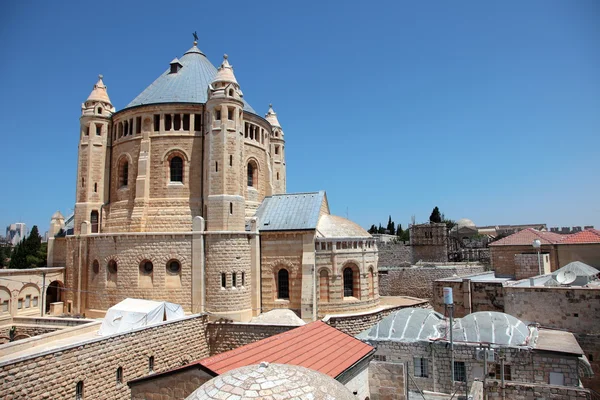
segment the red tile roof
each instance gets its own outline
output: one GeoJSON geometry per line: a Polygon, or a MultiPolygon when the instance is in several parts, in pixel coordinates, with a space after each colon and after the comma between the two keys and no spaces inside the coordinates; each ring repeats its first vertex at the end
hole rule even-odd
{"type": "Polygon", "coordinates": [[[268,362],[303,366],[318,371],[335,378],[343,372],[373,351],[373,347],[320,321],[316,321],[311,323],[271,337],[198,361],[198,363],[218,374],[222,374],[233,369],[266,361],[268,362]]]}
{"type": "Polygon", "coordinates": [[[591,243],[600,243],[600,231],[595,229],[588,229],[574,234],[568,235],[565,239],[560,242],[560,244],[568,244],[591,243]]]}
{"type": "Polygon", "coordinates": [[[565,238],[565,235],[558,234],[553,232],[539,231],[531,228],[527,228],[494,242],[490,243],[490,246],[515,245],[527,245],[531,246],[535,239],[539,239],[542,244],[556,244],[565,238]]]}

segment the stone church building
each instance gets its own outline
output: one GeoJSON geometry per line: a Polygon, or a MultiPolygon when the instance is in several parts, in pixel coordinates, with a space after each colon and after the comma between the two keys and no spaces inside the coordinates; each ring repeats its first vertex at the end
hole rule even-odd
{"type": "MultiPolygon", "coordinates": [[[[277,116],[271,105],[263,119],[246,101],[226,55],[217,70],[195,43],[181,58],[173,59],[161,75],[123,109],[115,111],[101,75],[81,109],[76,192],[73,233],[50,238],[48,260],[50,266],[67,266],[62,299],[68,312],[100,317],[111,306],[128,297],[163,300],[181,304],[187,312],[207,312],[217,318],[245,321],[262,312],[277,308],[290,308],[307,320],[328,314],[366,310],[378,306],[377,268],[378,254],[374,239],[362,228],[349,220],[331,215],[325,192],[286,194],[285,136],[277,116]]],[[[63,217],[58,213],[52,217],[50,233],[56,233],[65,226],[63,217]]]]}

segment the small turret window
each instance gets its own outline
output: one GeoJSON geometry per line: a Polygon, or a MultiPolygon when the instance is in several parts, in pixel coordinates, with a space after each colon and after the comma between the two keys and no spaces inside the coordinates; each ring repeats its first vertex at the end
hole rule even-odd
{"type": "Polygon", "coordinates": [[[234,96],[234,93],[233,89],[229,89],[229,96],[232,97],[234,96]]]}
{"type": "Polygon", "coordinates": [[[97,136],[101,136],[102,130],[102,124],[96,124],[96,134],[97,136]]]}
{"type": "Polygon", "coordinates": [[[221,112],[220,110],[216,110],[215,113],[215,120],[221,120],[221,112]]]}
{"type": "Polygon", "coordinates": [[[160,116],[159,114],[155,114],[153,117],[154,126],[153,127],[154,132],[156,132],[160,131],[160,116]]]}
{"type": "Polygon", "coordinates": [[[228,120],[234,120],[234,108],[230,107],[228,109],[228,120]]]}
{"type": "Polygon", "coordinates": [[[274,149],[276,155],[280,154],[279,153],[279,146],[275,146],[274,149]]]}
{"type": "Polygon", "coordinates": [[[248,164],[247,169],[247,186],[251,187],[255,187],[256,186],[258,182],[257,175],[258,169],[254,161],[250,161],[248,164]]]}
{"type": "Polygon", "coordinates": [[[202,115],[200,114],[195,114],[194,117],[194,130],[197,131],[201,131],[202,119],[202,115]]]}
{"type": "Polygon", "coordinates": [[[102,116],[103,110],[100,106],[97,110],[97,112],[100,116],[101,114],[102,116]]]}

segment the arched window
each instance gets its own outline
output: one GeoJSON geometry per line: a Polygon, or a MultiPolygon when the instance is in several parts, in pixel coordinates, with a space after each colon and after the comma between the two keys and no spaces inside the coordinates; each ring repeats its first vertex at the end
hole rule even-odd
{"type": "Polygon", "coordinates": [[[343,279],[344,297],[352,297],[353,295],[353,271],[351,267],[346,267],[343,272],[343,279]]]}
{"type": "Polygon", "coordinates": [[[329,300],[329,282],[328,271],[324,269],[325,270],[321,270],[319,278],[319,301],[322,302],[328,302],[329,300]]]}
{"type": "Polygon", "coordinates": [[[76,395],[75,399],[78,400],[82,400],[84,397],[84,385],[83,381],[79,381],[76,385],[76,395]]]}
{"type": "Polygon", "coordinates": [[[91,227],[91,232],[94,233],[98,233],[99,231],[99,214],[97,210],[93,210],[91,213],[90,217],[91,227]]]}
{"type": "Polygon", "coordinates": [[[123,369],[122,367],[118,367],[116,373],[116,379],[117,385],[122,384],[123,382],[123,369]]]}
{"type": "Polygon", "coordinates": [[[181,157],[177,156],[174,157],[170,159],[170,181],[173,182],[183,182],[183,161],[181,157]]]}
{"type": "Polygon", "coordinates": [[[128,161],[123,161],[119,172],[120,187],[127,187],[128,185],[128,173],[129,175],[128,161]]]}
{"type": "Polygon", "coordinates": [[[289,299],[289,274],[286,269],[282,269],[278,271],[277,282],[277,299],[289,299]]]}

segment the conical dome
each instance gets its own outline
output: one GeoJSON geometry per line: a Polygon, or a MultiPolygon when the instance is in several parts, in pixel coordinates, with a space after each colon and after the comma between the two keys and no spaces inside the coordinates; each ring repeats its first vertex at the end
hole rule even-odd
{"type": "Polygon", "coordinates": [[[213,82],[219,82],[234,83],[239,86],[239,85],[235,77],[233,71],[233,67],[229,63],[227,53],[223,57],[223,61],[221,65],[218,70],[213,82]]]}
{"type": "MultiPolygon", "coordinates": [[[[218,72],[214,65],[210,62],[201,50],[195,45],[187,51],[183,56],[177,59],[182,68],[177,68],[175,72],[171,72],[171,66],[140,94],[124,108],[128,108],[151,104],[180,103],[186,103],[203,104],[207,102],[207,90],[211,82],[215,81],[218,72]]],[[[256,114],[255,110],[244,100],[244,110],[256,114]]]]}
{"type": "Polygon", "coordinates": [[[272,126],[281,128],[280,124],[278,120],[277,115],[274,111],[272,107],[272,104],[269,104],[269,110],[267,114],[266,113],[265,118],[272,126]]]}
{"type": "Polygon", "coordinates": [[[87,101],[96,101],[105,103],[112,104],[109,98],[106,85],[103,82],[103,76],[99,75],[98,80],[93,89],[91,93],[88,97],[87,101]]]}

